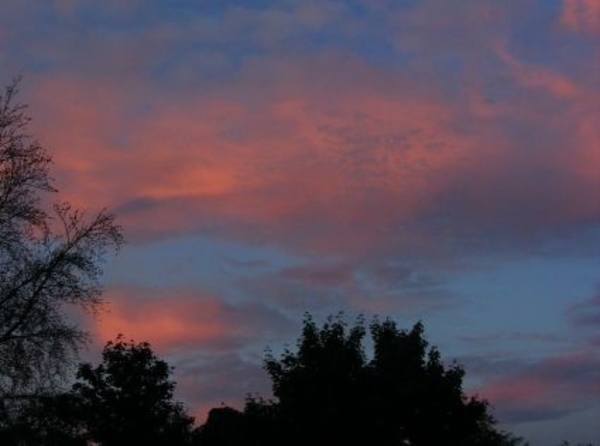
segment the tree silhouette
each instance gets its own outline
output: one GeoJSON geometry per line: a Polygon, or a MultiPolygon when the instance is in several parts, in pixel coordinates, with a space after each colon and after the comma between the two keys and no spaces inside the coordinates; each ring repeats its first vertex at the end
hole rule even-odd
{"type": "Polygon", "coordinates": [[[455,363],[446,368],[442,362],[440,353],[435,347],[429,348],[424,335],[424,326],[419,322],[409,331],[399,329],[392,320],[374,321],[370,326],[374,345],[374,356],[369,365],[371,400],[369,404],[372,424],[371,429],[380,436],[378,444],[405,444],[418,445],[441,444],[483,445],[507,444],[510,437],[497,431],[494,427],[495,421],[489,412],[488,403],[475,397],[467,397],[462,390],[464,371],[461,366],[455,363]]]}
{"type": "Polygon", "coordinates": [[[311,318],[307,317],[304,322],[302,335],[297,344],[297,352],[286,350],[280,360],[269,354],[265,362],[265,367],[271,377],[273,384],[273,393],[278,401],[279,415],[286,431],[296,433],[295,437],[298,442],[304,444],[318,438],[325,444],[348,444],[353,441],[366,442],[363,433],[366,429],[356,429],[365,424],[364,413],[367,403],[368,381],[367,366],[362,344],[366,329],[360,324],[348,330],[341,318],[334,320],[330,318],[320,330],[311,318]]]}
{"type": "Polygon", "coordinates": [[[48,177],[51,159],[46,150],[27,134],[30,119],[26,112],[26,106],[17,102],[18,81],[14,81],[0,96],[0,401],[7,410],[20,407],[23,399],[51,391],[64,375],[85,339],[85,332],[67,320],[64,313],[65,305],[73,305],[90,309],[96,309],[101,304],[100,293],[101,262],[108,248],[118,248],[122,241],[121,233],[110,214],[103,211],[89,219],[83,213],[67,204],[56,204],[53,212],[47,212],[42,202],[43,193],[55,192],[48,177]]]}
{"type": "Polygon", "coordinates": [[[171,369],[166,362],[157,358],[148,343],[125,342],[120,335],[115,341],[108,342],[103,351],[103,362],[94,368],[89,364],[81,364],[77,376],[79,381],[73,387],[73,393],[80,401],[83,422],[88,439],[104,446],[137,444],[152,445],[175,445],[186,444],[190,438],[193,418],[186,414],[181,403],[172,401],[175,383],[169,379],[171,369]]]}
{"type": "Polygon", "coordinates": [[[341,315],[335,318],[330,317],[320,329],[308,314],[295,351],[288,349],[278,358],[271,354],[266,356],[265,367],[272,379],[274,402],[250,396],[242,413],[218,408],[200,429],[199,444],[203,446],[243,444],[247,445],[304,444],[345,445],[428,445],[437,444],[484,445],[520,445],[522,440],[497,430],[486,401],[465,395],[462,389],[463,369],[457,364],[445,366],[437,349],[430,348],[424,336],[424,326],[419,322],[409,330],[400,330],[392,320],[372,321],[369,331],[373,342],[373,357],[368,361],[363,342],[367,333],[362,319],[350,329],[341,315]],[[231,431],[242,429],[244,442],[235,441],[231,431]]]}

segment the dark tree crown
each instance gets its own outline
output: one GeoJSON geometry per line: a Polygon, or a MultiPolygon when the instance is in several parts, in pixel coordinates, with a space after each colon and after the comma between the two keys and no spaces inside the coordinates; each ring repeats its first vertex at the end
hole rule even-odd
{"type": "Polygon", "coordinates": [[[464,371],[459,364],[444,365],[439,350],[428,345],[423,324],[419,321],[409,330],[400,330],[392,319],[373,320],[367,331],[363,319],[359,318],[354,326],[349,326],[341,315],[330,317],[320,328],[308,314],[295,350],[286,349],[279,358],[269,353],[265,360],[265,368],[272,380],[274,401],[249,396],[243,412],[215,408],[200,431],[201,445],[273,445],[277,444],[300,445],[312,444],[335,445],[416,445],[453,444],[469,446],[517,445],[521,440],[497,430],[487,402],[464,394],[462,387],[464,371]],[[368,358],[363,345],[368,333],[373,341],[372,358],[368,358]]]}

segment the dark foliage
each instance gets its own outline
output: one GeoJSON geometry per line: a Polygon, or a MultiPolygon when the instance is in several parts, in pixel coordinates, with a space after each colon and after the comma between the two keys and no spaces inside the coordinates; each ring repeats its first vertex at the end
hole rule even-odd
{"type": "Polygon", "coordinates": [[[166,362],[157,358],[148,343],[126,342],[119,336],[116,341],[107,344],[103,352],[103,362],[96,367],[86,364],[81,365],[77,376],[80,381],[73,386],[73,395],[80,400],[82,419],[87,438],[104,446],[137,444],[150,445],[180,445],[189,443],[194,418],[187,415],[181,403],[173,401],[174,382],[168,378],[171,370],[166,362]]]}
{"type": "Polygon", "coordinates": [[[108,446],[137,444],[178,446],[189,445],[192,440],[193,418],[187,415],[181,403],[173,401],[174,382],[169,379],[171,369],[166,362],[156,357],[148,343],[125,342],[120,335],[114,342],[110,342],[104,347],[102,363],[95,367],[89,364],[81,364],[78,373],[78,382],[74,384],[71,392],[40,396],[28,399],[11,424],[0,431],[0,445],[56,445],[75,446],[93,444],[108,446]]]}
{"type": "Polygon", "coordinates": [[[273,445],[277,444],[300,445],[313,444],[336,445],[432,445],[436,444],[485,445],[520,445],[521,440],[497,430],[486,401],[465,395],[462,389],[463,370],[457,363],[445,367],[437,350],[428,346],[421,322],[409,330],[400,330],[392,320],[374,321],[369,329],[373,344],[373,358],[367,361],[363,342],[367,332],[362,321],[349,329],[342,317],[332,318],[320,329],[308,315],[296,351],[286,350],[280,358],[268,355],[264,365],[272,379],[275,402],[249,397],[243,413],[228,408],[214,409],[201,429],[198,443],[203,446],[224,445],[273,445]]]}

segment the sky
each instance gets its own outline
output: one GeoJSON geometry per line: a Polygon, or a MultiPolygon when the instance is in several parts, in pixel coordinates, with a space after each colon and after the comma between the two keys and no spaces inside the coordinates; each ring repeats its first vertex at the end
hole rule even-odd
{"type": "Polygon", "coordinates": [[[6,86],[14,76],[22,75],[21,99],[30,105],[32,133],[51,151],[57,197],[93,212],[105,207],[114,212],[127,240],[124,249],[105,263],[106,312],[85,321],[93,337],[92,353],[120,333],[137,341],[148,341],[175,369],[179,396],[202,423],[208,409],[224,403],[241,409],[246,393],[270,394],[270,381],[261,366],[266,347],[277,351],[297,340],[305,311],[320,321],[343,310],[350,322],[358,315],[390,317],[407,329],[422,319],[430,343],[438,346],[445,361],[458,360],[466,368],[465,390],[489,399],[501,427],[523,436],[534,446],[558,444],[562,440],[600,443],[600,37],[599,0],[255,0],[251,1],[207,0],[6,0],[0,15],[0,81],[6,86]]]}

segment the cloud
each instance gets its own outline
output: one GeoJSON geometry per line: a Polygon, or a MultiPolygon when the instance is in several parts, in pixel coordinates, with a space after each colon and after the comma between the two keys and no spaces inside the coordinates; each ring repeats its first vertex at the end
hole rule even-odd
{"type": "MultiPolygon", "coordinates": [[[[449,26],[468,24],[485,47],[489,67],[484,70],[474,59],[464,60],[451,89],[441,78],[420,76],[423,66],[409,63],[401,67],[372,62],[364,55],[333,46],[311,55],[265,50],[243,57],[228,55],[231,73],[212,80],[201,75],[166,94],[149,73],[162,72],[161,82],[176,83],[187,62],[179,57],[179,42],[195,42],[202,53],[210,50],[195,40],[203,28],[190,21],[169,20],[154,29],[141,27],[132,36],[115,34],[115,42],[126,36],[126,45],[106,45],[106,37],[93,36],[53,47],[64,54],[95,52],[98,65],[119,69],[118,73],[69,65],[41,78],[29,97],[35,106],[36,130],[54,151],[58,184],[65,197],[84,208],[89,202],[114,209],[132,241],[200,234],[271,246],[304,255],[321,255],[349,259],[393,259],[400,254],[448,265],[457,252],[477,254],[519,249],[530,253],[557,242],[581,246],[600,216],[600,204],[587,191],[600,186],[598,139],[598,111],[587,88],[551,66],[527,61],[505,40],[510,7],[503,9],[503,25],[492,26],[498,5],[490,2],[468,2],[472,6],[437,10],[430,21],[425,20],[432,9],[428,1],[395,18],[422,25],[405,31],[426,39],[430,28],[448,31],[449,26]],[[168,59],[170,68],[163,72],[160,68],[168,59]],[[491,26],[476,25],[484,17],[491,26]]],[[[218,10],[227,20],[223,29],[214,26],[209,42],[237,36],[240,20],[258,31],[265,19],[273,29],[292,20],[299,28],[326,29],[351,10],[333,4],[312,2],[252,9],[235,7],[218,10]]],[[[197,20],[216,21],[214,14],[198,14],[197,20]]],[[[423,46],[421,54],[430,55],[434,50],[423,46]]]]}
{"type": "MultiPolygon", "coordinates": [[[[508,237],[518,237],[520,231],[530,232],[554,225],[598,217],[598,210],[590,196],[579,191],[598,182],[598,176],[589,166],[585,176],[579,171],[594,162],[592,122],[574,110],[565,124],[559,124],[538,142],[551,144],[546,150],[524,147],[512,134],[516,116],[493,123],[453,104],[436,92],[356,60],[346,61],[317,58],[300,62],[266,59],[258,65],[250,64],[238,84],[217,86],[209,96],[195,93],[173,105],[151,97],[147,110],[132,110],[132,103],[145,87],[130,90],[112,83],[89,83],[76,79],[52,79],[42,82],[35,95],[43,97],[44,135],[54,150],[62,188],[76,205],[94,201],[117,209],[125,227],[134,228],[133,238],[172,233],[216,232],[219,236],[272,243],[287,250],[362,256],[366,251],[444,251],[444,241],[463,244],[474,235],[468,231],[492,226],[508,237]],[[564,148],[570,141],[566,126],[580,125],[578,148],[568,158],[564,148]],[[263,91],[258,97],[243,98],[241,91],[263,91]],[[269,87],[257,78],[267,74],[273,81],[269,87]],[[363,87],[359,92],[351,89],[361,78],[363,87]],[[68,122],[71,132],[63,132],[61,122],[68,122]],[[314,72],[321,76],[315,84],[314,72]]],[[[536,115],[529,124],[542,129],[542,117],[536,115]]]]}
{"type": "Polygon", "coordinates": [[[513,24],[512,9],[512,2],[499,3],[487,0],[463,0],[460,5],[436,0],[423,0],[416,2],[409,2],[399,7],[392,2],[384,10],[384,20],[388,21],[394,45],[402,51],[407,51],[423,63],[432,63],[428,58],[434,58],[434,64],[450,60],[472,60],[479,57],[481,61],[487,60],[484,51],[489,49],[490,44],[506,34],[513,24]]]}
{"type": "Polygon", "coordinates": [[[234,284],[246,297],[268,303],[297,316],[308,311],[319,318],[339,312],[342,308],[351,318],[359,314],[369,316],[401,313],[413,317],[426,311],[431,312],[460,304],[459,295],[450,289],[444,276],[395,264],[381,263],[377,261],[353,263],[319,260],[313,259],[305,262],[299,261],[289,266],[239,277],[234,284]]]}
{"type": "Polygon", "coordinates": [[[600,392],[597,373],[600,359],[594,352],[584,352],[546,358],[517,368],[510,366],[513,371],[491,380],[478,389],[476,393],[489,400],[496,410],[499,417],[503,422],[518,423],[559,418],[570,412],[595,405],[600,392]]]}
{"type": "Polygon", "coordinates": [[[593,348],[597,348],[600,344],[600,292],[590,298],[583,301],[571,304],[565,311],[565,315],[568,323],[579,332],[583,335],[582,341],[590,344],[593,348]]]}
{"type": "Polygon", "coordinates": [[[281,278],[296,282],[302,282],[308,285],[317,287],[322,286],[346,286],[354,282],[354,277],[351,268],[345,265],[322,265],[312,264],[314,265],[295,266],[284,269],[279,274],[281,278]]]}
{"type": "Polygon", "coordinates": [[[539,89],[544,90],[553,95],[560,98],[572,98],[581,96],[581,92],[578,86],[572,81],[565,76],[550,69],[531,64],[524,63],[516,59],[514,55],[509,52],[505,46],[501,45],[497,45],[497,53],[499,57],[506,65],[513,77],[519,85],[526,89],[539,89]]]}
{"type": "MultiPolygon", "coordinates": [[[[270,381],[262,366],[263,357],[259,353],[271,345],[277,352],[282,338],[291,336],[298,324],[290,319],[281,311],[270,308],[268,304],[251,302],[229,303],[222,298],[191,289],[165,290],[136,287],[109,289],[105,296],[108,302],[107,308],[93,319],[85,318],[90,325],[94,342],[100,345],[122,333],[126,339],[149,342],[156,353],[174,367],[173,378],[177,384],[175,397],[185,403],[188,411],[196,417],[196,424],[202,423],[210,409],[225,404],[241,409],[246,395],[258,393],[264,396],[270,395],[270,381]]],[[[87,358],[96,362],[100,358],[87,358]]]]}
{"type": "Polygon", "coordinates": [[[600,327],[600,292],[597,295],[583,302],[571,305],[567,312],[567,318],[573,323],[577,325],[588,325],[594,327],[600,327]]]}
{"type": "Polygon", "coordinates": [[[209,351],[229,351],[242,348],[277,332],[286,330],[290,323],[281,313],[262,304],[250,303],[231,304],[215,296],[206,296],[199,292],[170,290],[160,291],[141,288],[109,290],[106,297],[109,303],[108,311],[102,313],[94,321],[92,331],[96,337],[104,341],[114,338],[119,333],[138,342],[146,340],[163,352],[175,352],[179,350],[209,351]]]}
{"type": "Polygon", "coordinates": [[[597,35],[600,31],[600,4],[594,0],[563,0],[562,5],[562,10],[560,18],[560,23],[568,29],[585,34],[597,35]]]}
{"type": "Polygon", "coordinates": [[[183,398],[195,416],[197,425],[205,421],[209,410],[222,405],[228,405],[239,410],[243,409],[244,399],[249,394],[259,394],[264,397],[271,395],[269,378],[262,366],[262,358],[244,357],[237,353],[217,353],[210,355],[194,355],[184,360],[176,361],[174,365],[177,382],[177,394],[183,398]]]}

